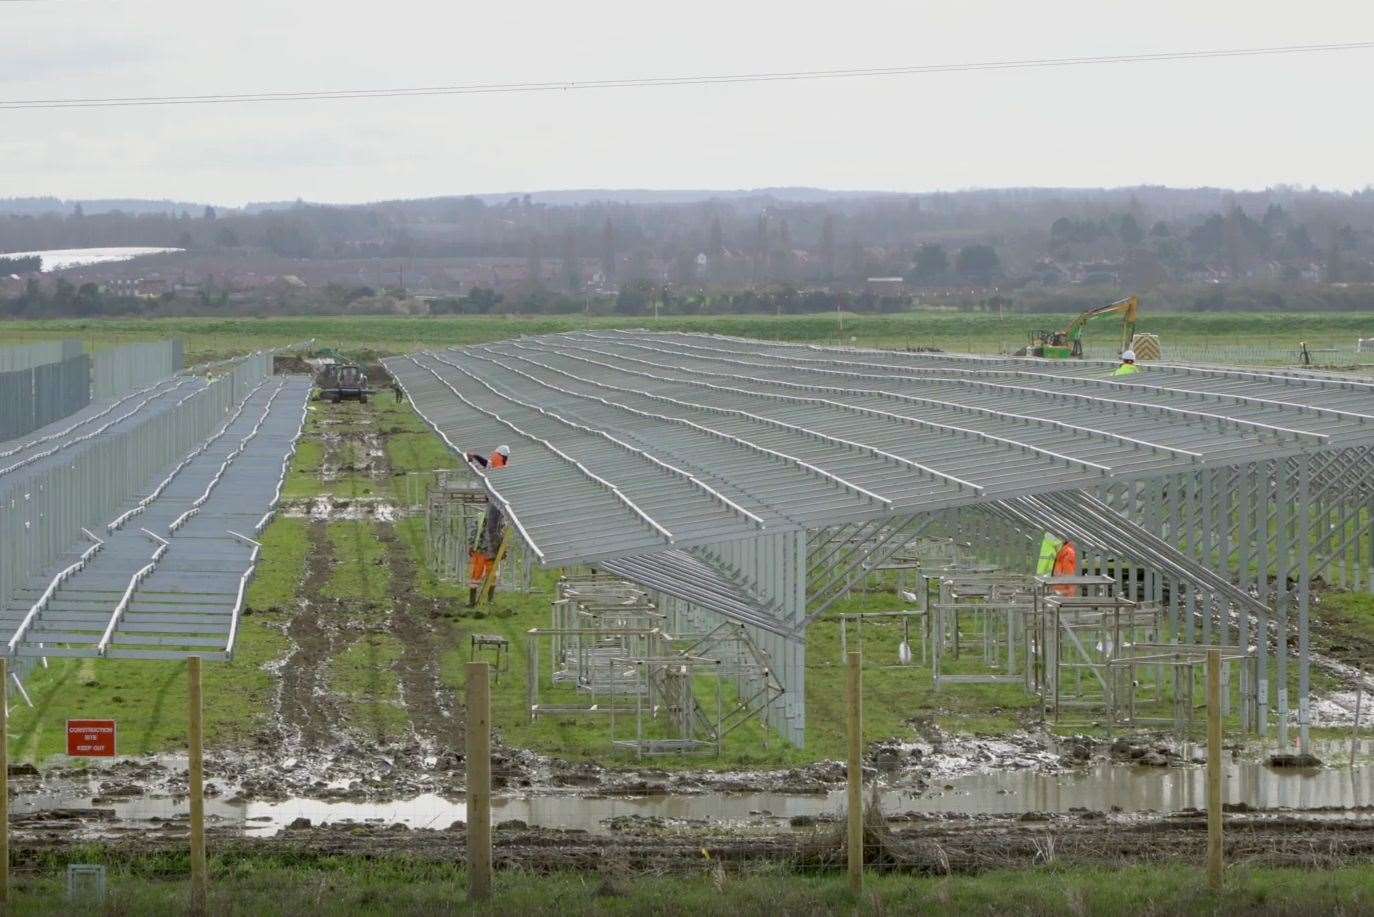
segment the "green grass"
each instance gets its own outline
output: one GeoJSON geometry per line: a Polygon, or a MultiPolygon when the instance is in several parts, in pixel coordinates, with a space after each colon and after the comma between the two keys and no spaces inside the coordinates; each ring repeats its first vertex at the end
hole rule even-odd
{"type": "MultiPolygon", "coordinates": [[[[25,684],[35,706],[17,704],[10,713],[9,752],[17,760],[40,762],[66,751],[65,722],[68,718],[115,718],[118,754],[146,754],[185,747],[188,701],[185,663],[53,658],[48,668],[38,668],[25,684]]],[[[253,613],[242,615],[235,657],[232,662],[212,662],[204,665],[204,705],[207,743],[218,745],[235,744],[247,738],[269,710],[273,681],[261,666],[284,654],[288,645],[281,629],[292,612],[303,571],[306,544],[301,521],[280,519],[264,532],[262,560],[245,602],[253,613]]]]}
{"type": "MultiPolygon", "coordinates": [[[[990,351],[1024,344],[1031,329],[1063,327],[1074,316],[1067,314],[1013,314],[1006,316],[932,309],[891,315],[844,314],[842,330],[834,313],[794,316],[741,315],[650,318],[642,317],[481,316],[463,317],[339,316],[217,319],[185,318],[19,321],[4,323],[5,336],[16,341],[69,337],[109,344],[178,336],[186,338],[188,362],[215,359],[266,346],[283,346],[314,338],[318,345],[385,353],[494,341],[525,334],[543,334],[585,329],[638,328],[708,332],[793,342],[832,342],[841,339],[869,347],[937,346],[946,349],[990,351]]],[[[1300,339],[1319,347],[1340,343],[1349,346],[1355,337],[1371,331],[1371,319],[1363,313],[1150,313],[1147,302],[1138,330],[1160,334],[1165,344],[1215,341],[1235,345],[1262,345],[1294,348],[1300,339]]]]}
{"type": "Polygon", "coordinates": [[[399,738],[405,733],[409,720],[401,701],[398,678],[391,667],[402,656],[402,646],[398,640],[379,630],[372,630],[361,635],[344,650],[331,659],[328,666],[328,688],[345,702],[351,723],[357,730],[382,742],[399,738]]]}
{"type": "Polygon", "coordinates": [[[386,565],[386,550],[372,523],[358,521],[341,521],[329,523],[328,534],[332,543],[336,565],[323,590],[326,596],[354,603],[369,611],[381,611],[386,603],[389,571],[386,565]]]}
{"type": "MultiPolygon", "coordinates": [[[[445,682],[459,689],[464,683],[464,665],[468,660],[467,633],[499,633],[509,639],[513,656],[510,671],[502,675],[492,692],[493,722],[506,742],[572,759],[608,761],[611,735],[607,715],[529,719],[527,703],[526,631],[550,624],[551,575],[536,571],[538,591],[530,594],[497,593],[495,603],[474,620],[463,608],[459,642],[444,655],[441,670],[445,682]]],[[[895,626],[865,625],[864,726],[867,740],[916,736],[913,720],[931,720],[949,730],[982,734],[1004,733],[1016,728],[1019,717],[1035,706],[1036,700],[1016,685],[969,685],[934,693],[928,665],[895,665],[900,632],[895,626]]],[[[805,748],[792,748],[775,735],[765,736],[761,722],[754,722],[728,735],[721,757],[668,757],[654,760],[666,767],[718,769],[791,766],[827,759],[843,758],[846,748],[844,697],[846,673],[840,658],[839,612],[897,610],[901,603],[890,594],[849,597],[809,629],[806,665],[807,735],[805,748]]],[[[553,686],[548,679],[548,643],[540,646],[540,702],[588,705],[588,697],[567,686],[553,686]]],[[[466,600],[465,588],[422,578],[420,587],[458,603],[466,600]]],[[[423,547],[422,519],[401,523],[410,545],[423,547]]],[[[710,678],[697,681],[698,698],[713,710],[715,686],[710,678]]],[[[982,664],[968,653],[960,663],[945,671],[973,672],[982,664]]],[[[629,737],[634,731],[633,717],[618,718],[616,736],[629,737]]]]}
{"type": "MultiPolygon", "coordinates": [[[[306,432],[298,442],[296,454],[284,483],[282,495],[283,499],[300,499],[314,497],[322,492],[319,472],[324,460],[325,454],[323,443],[318,439],[310,436],[310,422],[308,419],[306,432]]],[[[307,417],[313,417],[313,412],[307,417]]]]}
{"type": "Polygon", "coordinates": [[[205,665],[203,700],[206,719],[206,741],[213,745],[239,745],[247,741],[270,714],[276,682],[264,667],[287,654],[290,645],[284,631],[298,609],[297,598],[305,567],[308,543],[303,520],[282,518],[274,521],[263,533],[261,559],[245,601],[247,612],[241,619],[234,659],[231,663],[205,665]]]}
{"type": "Polygon", "coordinates": [[[1343,593],[1329,593],[1323,596],[1318,613],[1324,622],[1335,625],[1366,640],[1374,641],[1374,594],[1345,592],[1343,593]]]}
{"type": "MultiPolygon", "coordinates": [[[[467,879],[460,865],[403,855],[375,858],[256,852],[238,849],[210,859],[209,912],[234,915],[470,913],[474,914],[645,915],[904,914],[1057,915],[1068,914],[1367,914],[1374,906],[1374,870],[1364,865],[1330,869],[1232,867],[1219,894],[1210,892],[1200,869],[1178,866],[1141,866],[1118,869],[1057,867],[994,871],[972,876],[935,877],[893,874],[866,876],[863,894],[854,897],[842,872],[797,873],[780,866],[717,875],[705,859],[699,872],[684,875],[628,874],[607,885],[594,873],[498,872],[490,901],[474,906],[466,902],[467,879]]],[[[111,858],[103,848],[89,847],[69,852],[87,862],[111,861],[105,913],[183,914],[189,900],[186,858],[167,854],[111,858]]],[[[13,914],[71,914],[64,896],[64,857],[42,861],[35,872],[15,877],[10,906],[13,914]]]]}

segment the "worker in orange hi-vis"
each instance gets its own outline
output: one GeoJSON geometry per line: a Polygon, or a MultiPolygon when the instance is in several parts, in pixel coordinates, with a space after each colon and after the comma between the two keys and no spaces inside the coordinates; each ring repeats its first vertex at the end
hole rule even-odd
{"type": "MultiPolygon", "coordinates": [[[[501,544],[505,520],[498,506],[489,503],[475,541],[470,551],[469,607],[475,607],[479,589],[490,574],[501,544]]],[[[487,458],[478,453],[467,453],[465,459],[490,471],[503,468],[509,463],[510,447],[502,444],[487,458]]]]}
{"type": "MultiPolygon", "coordinates": [[[[1055,558],[1053,569],[1053,576],[1076,576],[1078,572],[1078,560],[1075,542],[1066,539],[1055,558]]],[[[1071,597],[1079,593],[1077,587],[1069,585],[1059,585],[1053,588],[1060,596],[1071,597]]]]}
{"type": "Polygon", "coordinates": [[[509,446],[502,444],[490,456],[484,457],[480,453],[472,452],[465,455],[466,460],[489,470],[500,469],[508,464],[511,451],[509,446]]]}

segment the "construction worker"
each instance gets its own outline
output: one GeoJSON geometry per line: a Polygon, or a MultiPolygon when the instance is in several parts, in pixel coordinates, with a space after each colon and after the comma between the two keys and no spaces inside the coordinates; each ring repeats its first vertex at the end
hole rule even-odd
{"type": "Polygon", "coordinates": [[[487,579],[496,575],[494,565],[499,552],[504,532],[504,519],[499,507],[489,502],[470,554],[469,607],[475,607],[479,590],[487,579]]]}
{"type": "Polygon", "coordinates": [[[1139,368],[1136,364],[1136,357],[1135,352],[1131,349],[1127,349],[1120,354],[1121,363],[1119,367],[1113,372],[1112,376],[1117,377],[1133,375],[1140,372],[1139,368]]]}
{"type": "Polygon", "coordinates": [[[480,453],[472,452],[465,454],[466,461],[491,470],[499,469],[505,467],[508,463],[511,451],[509,446],[502,444],[489,457],[483,457],[480,453]]]}
{"type": "MultiPolygon", "coordinates": [[[[1078,561],[1075,543],[1071,540],[1066,539],[1054,559],[1053,576],[1078,576],[1078,561]]],[[[1064,584],[1053,587],[1060,596],[1071,597],[1079,593],[1077,587],[1071,585],[1064,584]]]]}
{"type": "Polygon", "coordinates": [[[1040,576],[1048,576],[1053,574],[1055,561],[1065,542],[1047,531],[1043,536],[1036,568],[1036,574],[1040,576]]]}
{"type": "MultiPolygon", "coordinates": [[[[496,576],[493,567],[502,541],[504,520],[499,508],[488,500],[488,505],[474,543],[470,551],[469,607],[475,607],[479,590],[489,576],[496,576]]],[[[511,449],[508,445],[501,444],[487,458],[476,452],[466,453],[465,459],[490,471],[504,468],[508,463],[511,449]]]]}

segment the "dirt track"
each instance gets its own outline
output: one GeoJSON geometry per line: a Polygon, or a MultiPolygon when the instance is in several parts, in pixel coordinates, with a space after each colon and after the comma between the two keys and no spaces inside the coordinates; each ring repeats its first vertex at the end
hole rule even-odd
{"type": "MultiPolygon", "coordinates": [[[[363,747],[419,745],[425,752],[461,746],[462,729],[461,706],[454,692],[442,683],[439,667],[444,648],[456,639],[442,614],[440,603],[419,593],[413,549],[395,528],[394,513],[370,515],[369,523],[384,549],[389,586],[379,609],[373,601],[330,598],[324,592],[336,565],[350,560],[338,557],[330,536],[331,514],[309,514],[310,544],[299,609],[287,629],[294,649],[282,666],[279,719],[298,753],[319,753],[350,739],[363,741],[363,747]],[[330,661],[373,634],[385,634],[399,643],[401,656],[391,664],[380,663],[369,693],[374,697],[384,689],[381,680],[394,677],[408,725],[402,736],[332,692],[328,680],[330,661]]],[[[324,446],[319,472],[325,507],[348,506],[334,494],[340,480],[367,478],[371,494],[387,496],[392,472],[386,444],[390,431],[383,429],[374,403],[333,406],[319,401],[307,433],[324,446]]],[[[370,570],[359,567],[364,578],[370,570]]]]}
{"type": "Polygon", "coordinates": [[[378,537],[386,547],[393,604],[390,617],[391,633],[403,646],[402,655],[392,667],[400,680],[402,698],[416,738],[426,747],[451,748],[462,747],[463,719],[455,714],[462,710],[454,692],[441,682],[439,660],[443,651],[440,643],[453,643],[448,625],[442,616],[440,603],[419,593],[416,582],[416,566],[407,546],[390,523],[378,523],[378,537]]]}
{"type": "MultiPolygon", "coordinates": [[[[866,859],[871,868],[923,874],[967,874],[993,869],[1047,865],[1116,867],[1129,863],[1200,863],[1204,860],[1207,836],[1203,814],[1147,818],[1087,812],[1074,815],[927,821],[915,824],[893,824],[868,832],[866,859]]],[[[495,832],[495,864],[502,869],[684,873],[720,863],[733,870],[771,862],[803,870],[843,869],[843,826],[830,824],[794,833],[742,834],[707,828],[668,832],[648,825],[637,833],[596,834],[574,830],[529,829],[519,825],[500,825],[495,832]]],[[[1321,868],[1374,862],[1374,821],[1352,812],[1320,819],[1285,816],[1232,815],[1227,821],[1225,857],[1232,864],[1321,868]]],[[[371,857],[398,855],[460,863],[465,858],[465,833],[461,823],[438,830],[409,830],[403,826],[353,825],[290,829],[272,838],[248,839],[227,831],[211,831],[216,851],[310,857],[348,855],[371,857]]],[[[185,849],[185,822],[168,822],[157,832],[102,843],[111,859],[185,849]]],[[[37,860],[70,844],[69,832],[22,818],[16,820],[18,860],[37,860]]]]}
{"type": "Polygon", "coordinates": [[[322,591],[334,567],[333,547],[325,523],[315,522],[309,525],[310,544],[306,564],[306,573],[301,592],[303,598],[286,631],[294,649],[281,668],[281,684],[278,696],[279,720],[288,734],[287,739],[300,749],[320,749],[337,737],[339,728],[344,718],[338,702],[329,692],[326,683],[326,666],[330,658],[342,649],[343,637],[328,619],[333,616],[322,591]]]}

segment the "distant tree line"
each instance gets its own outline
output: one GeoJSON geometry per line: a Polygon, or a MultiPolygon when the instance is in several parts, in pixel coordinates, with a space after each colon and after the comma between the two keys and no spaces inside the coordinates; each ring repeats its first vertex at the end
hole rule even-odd
{"type": "Polygon", "coordinates": [[[798,286],[853,284],[874,276],[901,276],[921,286],[1094,283],[1106,275],[1144,285],[1197,278],[1209,271],[1235,278],[1358,282],[1374,278],[1374,190],[1347,194],[1279,187],[1260,192],[1140,187],[1108,190],[1008,190],[939,194],[788,198],[780,193],[663,204],[586,200],[570,205],[542,205],[527,195],[494,202],[467,196],[337,207],[302,204],[263,211],[183,208],[180,212],[29,212],[0,214],[0,252],[158,241],[200,252],[259,253],[285,259],[456,258],[503,259],[522,265],[529,284],[564,293],[614,289],[639,281],[728,289],[787,284],[798,286]]]}
{"type": "Polygon", "coordinates": [[[0,276],[32,273],[40,271],[42,267],[42,258],[36,255],[19,257],[0,255],[0,276]]]}

